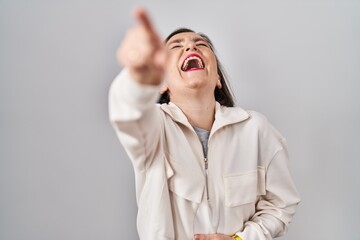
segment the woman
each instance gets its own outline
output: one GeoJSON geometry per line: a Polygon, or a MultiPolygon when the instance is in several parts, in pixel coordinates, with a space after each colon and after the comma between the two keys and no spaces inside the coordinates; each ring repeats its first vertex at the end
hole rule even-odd
{"type": "Polygon", "coordinates": [[[188,29],[181,29],[169,35],[165,44],[161,41],[144,10],[138,9],[135,14],[139,24],[128,32],[118,51],[118,60],[125,68],[114,81],[110,89],[109,100],[110,119],[135,168],[137,200],[139,209],[137,225],[140,239],[216,239],[221,240],[232,239],[255,240],[270,239],[284,235],[300,200],[289,172],[285,139],[273,128],[261,114],[235,107],[221,68],[209,39],[188,29]],[[155,104],[159,96],[159,90],[163,93],[161,101],[164,104],[155,104]]]}

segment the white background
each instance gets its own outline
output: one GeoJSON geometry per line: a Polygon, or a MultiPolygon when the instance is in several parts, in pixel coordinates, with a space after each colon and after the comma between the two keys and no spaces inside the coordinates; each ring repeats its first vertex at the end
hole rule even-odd
{"type": "Polygon", "coordinates": [[[301,240],[344,239],[360,239],[359,221],[360,209],[360,153],[360,1],[343,0],[333,1],[310,0],[306,1],[282,0],[234,1],[116,1],[74,0],[70,1],[0,0],[0,240],[57,240],[138,239],[136,231],[136,208],[133,169],[108,121],[107,94],[110,83],[121,69],[116,63],[115,52],[127,29],[135,24],[130,13],[134,6],[141,4],[148,8],[160,34],[164,37],[177,27],[188,27],[209,34],[229,75],[239,106],[263,112],[289,141],[293,177],[303,200],[285,239],[301,240]]]}

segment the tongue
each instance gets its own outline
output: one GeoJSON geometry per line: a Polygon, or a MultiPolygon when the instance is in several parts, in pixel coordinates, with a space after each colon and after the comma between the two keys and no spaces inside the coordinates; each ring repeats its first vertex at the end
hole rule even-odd
{"type": "Polygon", "coordinates": [[[186,69],[186,72],[188,70],[195,69],[199,68],[199,66],[196,60],[190,60],[186,69]]]}

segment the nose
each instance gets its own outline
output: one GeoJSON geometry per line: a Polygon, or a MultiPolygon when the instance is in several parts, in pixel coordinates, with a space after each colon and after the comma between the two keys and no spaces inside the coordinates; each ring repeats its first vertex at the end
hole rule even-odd
{"type": "Polygon", "coordinates": [[[189,42],[185,48],[186,53],[187,52],[191,50],[197,51],[197,48],[195,43],[193,42],[189,42]]]}

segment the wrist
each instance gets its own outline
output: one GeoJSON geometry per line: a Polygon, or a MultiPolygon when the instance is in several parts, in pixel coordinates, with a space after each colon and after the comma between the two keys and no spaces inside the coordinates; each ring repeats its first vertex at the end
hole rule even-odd
{"type": "Polygon", "coordinates": [[[129,68],[129,73],[132,79],[139,83],[144,85],[157,86],[161,84],[163,76],[163,72],[159,70],[155,69],[149,69],[150,67],[137,69],[139,68],[129,68]]]}

